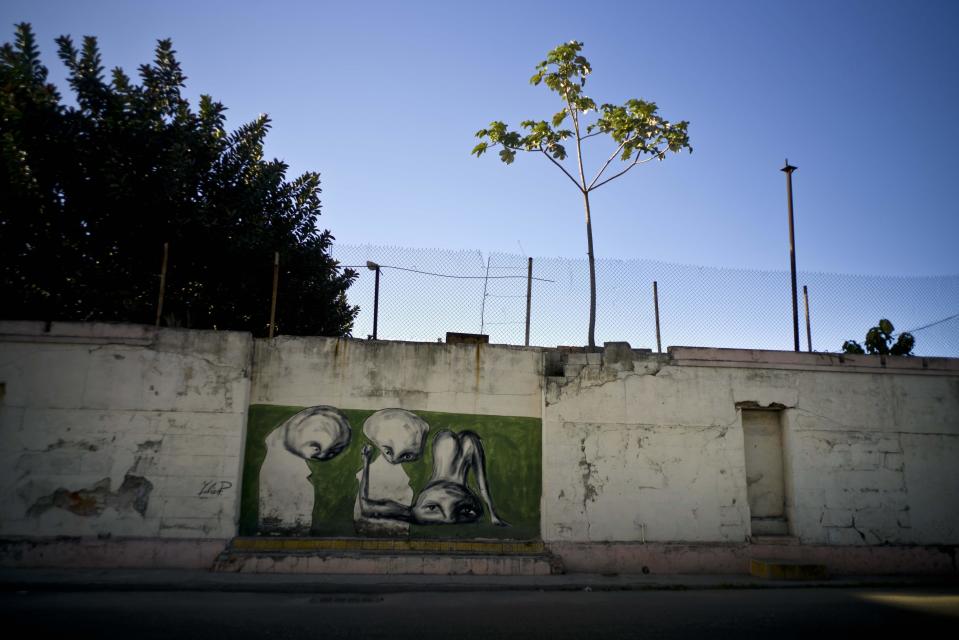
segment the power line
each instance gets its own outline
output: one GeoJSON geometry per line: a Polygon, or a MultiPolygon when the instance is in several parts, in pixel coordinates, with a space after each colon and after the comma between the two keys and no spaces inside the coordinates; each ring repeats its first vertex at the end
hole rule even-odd
{"type": "MultiPolygon", "coordinates": [[[[388,265],[379,265],[381,269],[392,269],[426,275],[456,279],[520,279],[525,280],[529,277],[525,275],[489,276],[466,276],[436,273],[401,267],[388,265]]],[[[337,265],[336,268],[352,268],[356,269],[367,268],[367,265],[337,265]]],[[[556,281],[548,279],[533,277],[532,280],[542,282],[554,283],[556,281]]]]}
{"type": "Polygon", "coordinates": [[[953,315],[931,323],[914,329],[909,330],[908,333],[912,333],[935,326],[953,319],[959,317],[959,313],[953,315]]]}

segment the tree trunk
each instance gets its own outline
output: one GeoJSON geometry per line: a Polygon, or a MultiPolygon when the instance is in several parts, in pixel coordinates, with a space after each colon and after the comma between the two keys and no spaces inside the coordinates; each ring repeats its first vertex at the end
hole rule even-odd
{"type": "Polygon", "coordinates": [[[594,351],[595,345],[596,296],[596,285],[595,262],[593,248],[593,240],[589,196],[588,191],[583,191],[586,217],[586,224],[588,251],[588,257],[590,280],[590,309],[589,322],[588,345],[590,351],[594,351]]]}

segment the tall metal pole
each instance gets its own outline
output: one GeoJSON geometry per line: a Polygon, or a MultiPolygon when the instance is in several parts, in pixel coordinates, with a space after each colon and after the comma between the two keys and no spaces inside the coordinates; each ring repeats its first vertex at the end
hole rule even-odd
{"type": "Polygon", "coordinates": [[[658,296],[658,286],[657,281],[653,281],[654,302],[656,331],[657,353],[662,353],[661,348],[660,323],[660,318],[658,296]]]}
{"type": "Polygon", "coordinates": [[[532,284],[533,262],[533,257],[528,257],[528,274],[527,281],[526,312],[525,335],[525,346],[529,346],[530,342],[530,330],[531,308],[531,294],[532,284]]]}
{"type": "Polygon", "coordinates": [[[808,289],[805,284],[803,288],[805,311],[805,317],[807,341],[807,349],[810,353],[812,352],[810,319],[808,289]]]}
{"type": "Polygon", "coordinates": [[[274,337],[275,327],[275,319],[277,298],[278,286],[279,262],[279,253],[275,251],[274,259],[272,292],[270,318],[268,337],[270,338],[274,337]]]}
{"type": "Polygon", "coordinates": [[[794,349],[797,353],[800,349],[797,290],[796,264],[794,232],[793,198],[792,193],[792,173],[799,168],[791,165],[786,158],[785,165],[781,170],[786,173],[787,179],[788,218],[789,228],[790,257],[791,277],[794,344],[794,349]]]}
{"type": "Polygon", "coordinates": [[[168,255],[169,243],[165,242],[163,245],[163,255],[161,267],[160,280],[155,326],[159,327],[161,319],[165,292],[166,277],[168,262],[168,255]]]}
{"type": "Polygon", "coordinates": [[[378,306],[380,283],[380,268],[378,264],[375,268],[375,279],[374,302],[374,307],[373,330],[372,339],[377,341],[378,321],[378,306]]]}

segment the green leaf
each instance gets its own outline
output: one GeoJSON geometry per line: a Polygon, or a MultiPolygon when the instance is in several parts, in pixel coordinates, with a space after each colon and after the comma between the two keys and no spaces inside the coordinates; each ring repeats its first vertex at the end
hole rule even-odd
{"type": "Polygon", "coordinates": [[[515,153],[513,150],[503,148],[499,153],[500,159],[506,164],[510,164],[514,161],[515,157],[515,153]]]}
{"type": "Polygon", "coordinates": [[[853,340],[848,340],[843,343],[842,347],[842,351],[847,354],[861,354],[861,355],[865,353],[862,346],[857,342],[853,340]]]}
{"type": "Polygon", "coordinates": [[[553,127],[557,127],[561,125],[565,119],[568,113],[564,108],[563,110],[554,114],[551,120],[553,127]]]}
{"type": "Polygon", "coordinates": [[[482,142],[475,146],[471,152],[471,155],[475,155],[478,157],[482,155],[486,151],[488,147],[488,143],[482,142]]]}

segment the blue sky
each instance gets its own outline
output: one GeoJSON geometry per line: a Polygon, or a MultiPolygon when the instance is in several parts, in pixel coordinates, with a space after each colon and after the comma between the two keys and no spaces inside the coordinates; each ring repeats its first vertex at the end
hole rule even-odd
{"type": "MultiPolygon", "coordinates": [[[[474,132],[494,119],[545,118],[559,109],[554,96],[527,83],[535,65],[556,43],[580,39],[594,68],[585,92],[599,102],[621,102],[632,97],[657,101],[665,118],[689,120],[693,152],[641,167],[597,192],[593,206],[597,257],[650,259],[691,264],[782,270],[789,269],[783,158],[800,167],[794,181],[799,268],[808,271],[910,275],[959,274],[959,211],[953,158],[959,145],[959,3],[945,0],[917,2],[481,2],[82,2],[6,0],[0,8],[5,41],[11,40],[14,22],[32,22],[55,81],[64,77],[52,43],[57,34],[97,35],[106,66],[133,70],[151,57],[156,38],[171,37],[188,78],[187,95],[209,94],[226,104],[232,128],[264,111],[274,119],[267,152],[290,163],[292,174],[314,169],[323,175],[323,224],[343,243],[499,251],[540,256],[584,257],[585,237],[580,196],[544,157],[520,157],[508,168],[492,156],[470,157],[474,132]]],[[[604,148],[598,144],[589,159],[595,168],[604,148]]]]}

